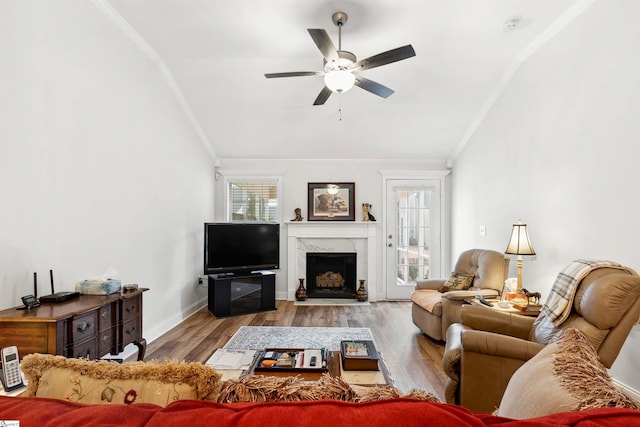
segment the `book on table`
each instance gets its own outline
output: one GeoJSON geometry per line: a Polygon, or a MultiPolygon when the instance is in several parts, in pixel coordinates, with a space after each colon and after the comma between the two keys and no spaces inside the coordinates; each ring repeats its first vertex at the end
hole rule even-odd
{"type": "Polygon", "coordinates": [[[538,304],[528,303],[524,303],[522,304],[513,304],[512,307],[520,311],[521,312],[535,314],[539,313],[541,311],[542,305],[538,304]]]}
{"type": "Polygon", "coordinates": [[[372,371],[379,370],[378,362],[380,358],[373,341],[367,340],[346,340],[341,342],[340,347],[340,351],[342,362],[343,370],[355,370],[372,371]]]}

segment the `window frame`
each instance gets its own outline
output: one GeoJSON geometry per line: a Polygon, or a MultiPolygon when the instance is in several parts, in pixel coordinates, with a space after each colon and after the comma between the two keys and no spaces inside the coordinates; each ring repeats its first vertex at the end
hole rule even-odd
{"type": "Polygon", "coordinates": [[[224,214],[226,222],[275,222],[280,223],[282,214],[281,176],[273,174],[242,173],[240,174],[225,174],[223,179],[224,191],[224,214]],[[276,218],[271,221],[260,220],[256,221],[248,220],[233,220],[231,209],[232,204],[230,199],[231,195],[229,189],[231,183],[275,183],[277,192],[276,197],[277,211],[276,218]]]}

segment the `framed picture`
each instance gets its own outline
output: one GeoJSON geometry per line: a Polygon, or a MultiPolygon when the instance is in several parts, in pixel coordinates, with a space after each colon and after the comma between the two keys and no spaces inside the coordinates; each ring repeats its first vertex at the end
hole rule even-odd
{"type": "Polygon", "coordinates": [[[355,183],[326,183],[308,183],[308,221],[355,221],[355,183]]]}

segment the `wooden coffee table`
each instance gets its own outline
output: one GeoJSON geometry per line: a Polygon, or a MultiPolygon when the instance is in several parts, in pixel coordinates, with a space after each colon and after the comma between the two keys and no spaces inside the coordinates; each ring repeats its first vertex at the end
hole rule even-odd
{"type": "MultiPolygon", "coordinates": [[[[345,371],[342,367],[340,351],[329,351],[327,367],[329,375],[333,377],[340,377],[346,382],[351,385],[364,386],[393,386],[394,382],[391,376],[387,366],[382,357],[379,359],[379,371],[357,371],[351,370],[345,371]]],[[[258,361],[256,358],[249,368],[245,370],[236,369],[232,370],[218,369],[222,376],[222,380],[227,379],[237,378],[249,375],[265,375],[265,372],[253,373],[258,361]]],[[[321,377],[322,373],[307,373],[277,372],[275,376],[299,376],[306,380],[312,381],[317,380],[321,377]]],[[[258,350],[255,354],[259,354],[258,350]]]]}
{"type": "MultiPolygon", "coordinates": [[[[328,355],[327,372],[331,377],[340,377],[348,383],[351,384],[366,386],[387,385],[393,385],[393,380],[390,375],[387,367],[382,358],[379,362],[379,371],[364,371],[344,370],[342,367],[340,351],[330,351],[328,355]]],[[[258,364],[258,360],[255,360],[251,367],[242,373],[241,376],[250,375],[281,376],[298,376],[306,380],[312,381],[320,379],[323,373],[309,372],[302,372],[298,373],[290,372],[277,372],[261,371],[255,374],[254,370],[258,364]]]]}

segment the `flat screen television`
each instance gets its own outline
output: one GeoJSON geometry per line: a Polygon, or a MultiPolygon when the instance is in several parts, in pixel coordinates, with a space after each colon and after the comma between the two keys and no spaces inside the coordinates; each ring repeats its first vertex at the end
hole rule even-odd
{"type": "Polygon", "coordinates": [[[276,223],[204,223],[204,274],[239,273],[247,273],[253,271],[279,269],[279,259],[280,226],[276,223]]]}

